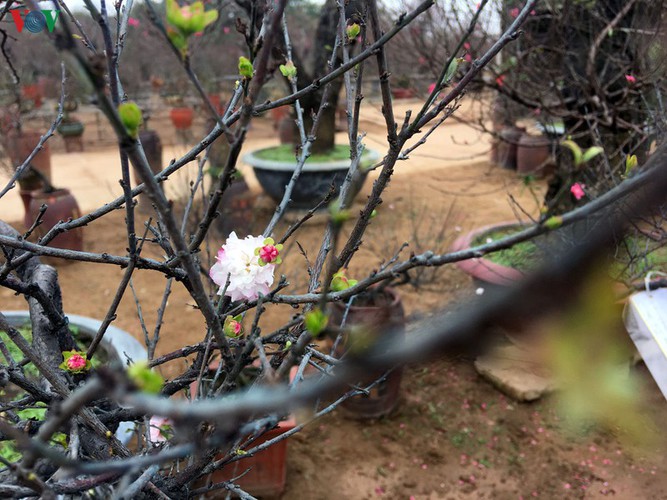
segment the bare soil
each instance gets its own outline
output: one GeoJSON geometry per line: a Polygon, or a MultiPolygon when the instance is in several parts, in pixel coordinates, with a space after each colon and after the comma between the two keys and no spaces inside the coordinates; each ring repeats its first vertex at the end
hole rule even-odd
{"type": "MultiPolygon", "coordinates": [[[[290,441],[286,499],[367,499],[379,497],[395,499],[522,498],[667,498],[663,436],[650,428],[652,447],[640,449],[610,433],[590,429],[583,435],[568,434],[561,424],[555,397],[528,404],[519,404],[508,399],[479,378],[467,358],[446,358],[408,367],[404,373],[402,400],[395,414],[376,421],[351,421],[340,409],[312,424],[290,441]]],[[[432,160],[423,174],[398,172],[347,275],[358,279],[393,256],[404,241],[411,243],[400,257],[428,249],[444,252],[460,232],[487,223],[515,219],[516,207],[509,201],[510,194],[525,208],[534,213],[535,203],[529,190],[512,173],[489,167],[487,162],[438,168],[432,160]]],[[[67,312],[100,318],[105,315],[123,271],[110,265],[79,263],[57,263],[67,312]]],[[[412,274],[413,284],[400,288],[406,312],[411,321],[459,300],[471,301],[476,297],[469,278],[452,265],[439,269],[428,268],[412,274]]],[[[200,341],[205,333],[203,321],[183,287],[176,282],[170,298],[157,355],[200,341]]],[[[314,261],[325,218],[317,216],[298,231],[286,249],[280,270],[293,283],[290,290],[299,291],[306,288],[308,277],[296,240],[314,261]]],[[[85,228],[86,249],[93,252],[125,253],[124,211],[119,211],[85,228]]],[[[141,304],[141,312],[151,332],[166,280],[153,273],[137,271],[132,284],[141,304]]],[[[137,308],[131,291],[123,298],[115,324],[143,340],[137,308]]],[[[667,406],[642,364],[634,368],[644,381],[648,412],[659,421],[667,406]]],[[[294,314],[292,307],[277,306],[264,316],[260,326],[267,333],[294,314]]],[[[0,289],[1,309],[25,309],[25,302],[5,289],[0,289]]],[[[271,212],[270,202],[258,194],[258,228],[271,212]]],[[[174,376],[186,361],[180,360],[164,367],[164,376],[174,376]]],[[[154,245],[146,244],[145,255],[161,255],[154,245]]],[[[280,236],[293,215],[275,231],[280,236]]],[[[211,241],[211,255],[223,239],[211,241]]],[[[357,199],[355,211],[366,197],[363,192],[357,199]]],[[[538,200],[544,187],[537,185],[538,200]]],[[[365,187],[366,194],[371,188],[370,178],[365,187]]]]}

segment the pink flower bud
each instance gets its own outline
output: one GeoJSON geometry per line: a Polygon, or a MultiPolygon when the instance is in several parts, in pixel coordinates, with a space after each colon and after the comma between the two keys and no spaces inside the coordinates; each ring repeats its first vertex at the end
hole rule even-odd
{"type": "Polygon", "coordinates": [[[516,7],[510,10],[509,13],[512,18],[517,18],[520,12],[520,9],[516,7]]]}
{"type": "Polygon", "coordinates": [[[630,74],[626,74],[625,76],[626,82],[632,85],[636,83],[636,77],[630,74]]]}
{"type": "Polygon", "coordinates": [[[68,369],[72,371],[77,371],[83,369],[86,365],[87,361],[82,355],[78,354],[74,354],[68,358],[66,365],[68,369]]]}
{"type": "Polygon", "coordinates": [[[278,258],[279,252],[277,248],[274,245],[268,244],[263,246],[260,250],[259,256],[261,260],[268,264],[272,262],[278,258]]]}
{"type": "Polygon", "coordinates": [[[585,186],[579,183],[575,183],[571,186],[570,191],[571,193],[577,201],[584,197],[586,193],[585,194],[584,188],[585,186]]]}
{"type": "Polygon", "coordinates": [[[140,25],[140,21],[138,19],[131,17],[128,20],[128,25],[133,27],[137,27],[140,25]]]}

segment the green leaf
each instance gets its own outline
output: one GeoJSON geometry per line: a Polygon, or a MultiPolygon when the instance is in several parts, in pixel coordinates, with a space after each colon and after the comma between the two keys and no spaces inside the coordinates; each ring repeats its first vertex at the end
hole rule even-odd
{"type": "Polygon", "coordinates": [[[325,329],[328,323],[328,317],[321,309],[317,308],[305,314],[304,321],[306,328],[311,334],[314,338],[315,337],[319,336],[325,329]]]}
{"type": "Polygon", "coordinates": [[[441,85],[445,85],[449,83],[456,73],[458,67],[461,60],[460,58],[454,58],[449,65],[447,69],[442,82],[441,81],[441,85]]]}
{"type": "Polygon", "coordinates": [[[636,155],[631,155],[626,157],[625,166],[625,171],[623,175],[628,176],[631,172],[637,165],[638,164],[638,160],[636,155]]]}
{"type": "MultiPolygon", "coordinates": [[[[182,35],[184,40],[191,35],[203,31],[205,27],[217,20],[219,13],[215,10],[205,11],[204,4],[200,1],[196,1],[190,5],[186,6],[180,7],[176,0],[167,0],[166,5],[166,13],[167,23],[177,30],[182,35]]],[[[182,43],[183,39],[178,42],[182,43]]]]}
{"type": "Polygon", "coordinates": [[[295,78],[297,74],[297,70],[293,62],[294,61],[289,60],[286,64],[278,66],[282,75],[291,81],[295,78]]]}
{"type": "Polygon", "coordinates": [[[149,393],[156,394],[160,392],[164,384],[164,381],[161,375],[148,367],[148,363],[144,361],[133,363],[128,369],[127,374],[131,381],[141,390],[149,393]]]}
{"type": "Polygon", "coordinates": [[[581,163],[583,154],[581,149],[578,144],[571,140],[566,140],[561,142],[561,145],[571,150],[573,154],[575,166],[579,166],[581,163]]]}
{"type": "Polygon", "coordinates": [[[249,79],[253,78],[254,70],[253,65],[251,61],[247,58],[242,55],[239,59],[238,66],[239,74],[243,77],[249,79]]]}
{"type": "Polygon", "coordinates": [[[184,57],[187,52],[188,46],[188,42],[186,37],[179,31],[169,26],[167,28],[167,34],[170,40],[176,48],[178,48],[184,57]]]}
{"type": "Polygon", "coordinates": [[[331,282],[330,289],[335,292],[346,290],[351,287],[357,284],[359,282],[348,278],[345,274],[345,270],[340,270],[333,274],[331,282]]]}
{"type": "Polygon", "coordinates": [[[582,163],[586,163],[596,156],[604,152],[603,148],[598,146],[594,146],[589,148],[583,153],[582,158],[582,163]]]}
{"type": "Polygon", "coordinates": [[[137,138],[139,129],[143,121],[142,111],[135,102],[130,101],[130,102],[123,103],[118,106],[118,111],[120,118],[128,133],[132,138],[137,138]]]}
{"type": "Polygon", "coordinates": [[[360,28],[359,24],[355,23],[352,24],[347,26],[347,28],[346,32],[348,40],[352,40],[356,38],[359,34],[360,32],[360,28]]]}

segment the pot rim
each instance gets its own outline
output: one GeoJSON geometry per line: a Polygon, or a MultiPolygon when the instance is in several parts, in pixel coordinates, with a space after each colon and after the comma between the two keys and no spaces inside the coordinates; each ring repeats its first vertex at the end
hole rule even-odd
{"type": "MultiPolygon", "coordinates": [[[[243,162],[258,170],[268,170],[286,172],[293,172],[296,167],[296,161],[282,161],[261,159],[257,155],[258,152],[275,148],[275,145],[270,147],[256,150],[250,152],[243,156],[243,162]]],[[[306,162],[301,172],[347,171],[350,167],[350,159],[327,162],[306,162]]],[[[377,151],[365,148],[360,165],[374,163],[381,157],[377,151]]]]}
{"type": "MultiPolygon", "coordinates": [[[[478,257],[460,261],[455,263],[457,267],[472,277],[488,283],[497,285],[510,286],[524,277],[525,273],[515,268],[499,264],[483,257],[478,257]]],[[[511,227],[520,227],[526,225],[515,221],[506,221],[498,223],[486,225],[475,229],[457,238],[452,246],[452,251],[456,252],[468,249],[472,246],[472,241],[477,237],[492,230],[496,230],[511,227]]]]}

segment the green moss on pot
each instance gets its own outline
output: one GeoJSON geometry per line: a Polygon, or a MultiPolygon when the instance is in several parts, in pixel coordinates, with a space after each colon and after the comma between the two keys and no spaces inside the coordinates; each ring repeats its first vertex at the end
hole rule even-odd
{"type": "MultiPolygon", "coordinates": [[[[293,145],[288,144],[278,146],[264,149],[256,152],[256,156],[262,159],[275,161],[286,162],[296,161],[297,157],[293,145]]],[[[321,162],[345,160],[350,158],[350,150],[348,146],[344,145],[336,145],[332,151],[325,154],[313,154],[308,158],[308,162],[321,162]]]]}

